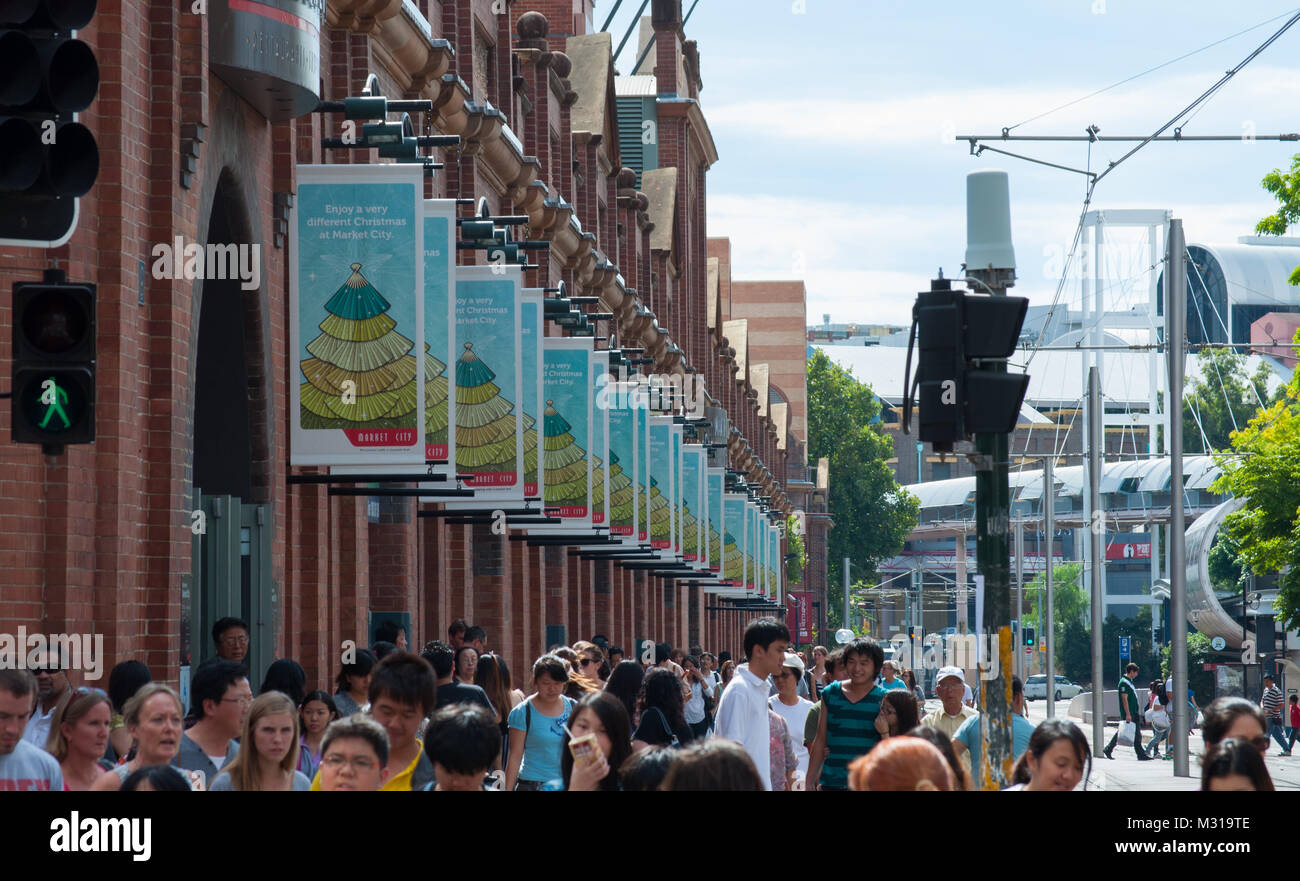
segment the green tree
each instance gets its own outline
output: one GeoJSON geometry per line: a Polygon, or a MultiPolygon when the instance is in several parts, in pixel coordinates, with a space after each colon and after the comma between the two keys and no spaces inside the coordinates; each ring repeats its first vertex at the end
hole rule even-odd
{"type": "MultiPolygon", "coordinates": [[[[1220,655],[1212,650],[1210,638],[1200,632],[1189,632],[1187,636],[1187,660],[1188,682],[1199,705],[1203,706],[1214,697],[1216,686],[1214,672],[1204,670],[1204,664],[1220,661],[1220,655]]],[[[1170,657],[1172,646],[1167,645],[1162,648],[1162,674],[1166,679],[1170,675],[1171,665],[1170,657]]]]}
{"type": "MultiPolygon", "coordinates": [[[[1263,235],[1284,235],[1290,227],[1300,221],[1300,153],[1292,158],[1291,171],[1287,174],[1276,168],[1262,179],[1262,186],[1279,201],[1280,206],[1278,211],[1260,220],[1257,224],[1256,231],[1263,235]]],[[[1300,267],[1296,267],[1289,280],[1292,285],[1300,285],[1300,267]]]]}
{"type": "Polygon", "coordinates": [[[1160,676],[1160,660],[1155,654],[1152,639],[1151,606],[1142,606],[1134,617],[1121,619],[1113,613],[1105,617],[1103,628],[1103,678],[1109,687],[1116,686],[1122,673],[1118,650],[1120,636],[1130,637],[1130,660],[1138,665],[1140,669],[1136,686],[1140,688],[1150,681],[1160,676]]]}
{"type": "MultiPolygon", "coordinates": [[[[1054,657],[1057,671],[1073,681],[1088,681],[1091,677],[1091,645],[1088,630],[1089,598],[1081,586],[1082,564],[1067,564],[1053,568],[1054,657]]],[[[1040,574],[1025,588],[1031,595],[1032,611],[1026,619],[1026,626],[1034,626],[1039,634],[1043,633],[1042,622],[1045,618],[1045,574],[1040,574]]]]}
{"type": "Polygon", "coordinates": [[[787,587],[791,587],[802,582],[807,561],[806,545],[804,537],[798,526],[798,518],[792,513],[787,521],[786,527],[787,547],[786,576],[787,587]]]}
{"type": "Polygon", "coordinates": [[[1197,353],[1200,377],[1190,382],[1183,399],[1183,428],[1184,450],[1187,454],[1202,454],[1230,449],[1231,432],[1245,426],[1260,409],[1260,402],[1269,403],[1268,380],[1270,373],[1266,365],[1260,363],[1252,376],[1247,374],[1245,356],[1231,349],[1202,349],[1197,353]]]}
{"type": "Polygon", "coordinates": [[[1300,373],[1296,373],[1286,388],[1284,398],[1260,413],[1241,431],[1233,436],[1233,451],[1240,455],[1220,457],[1222,476],[1211,486],[1214,491],[1229,494],[1246,502],[1242,508],[1226,518],[1222,532],[1236,546],[1239,559],[1255,573],[1259,575],[1281,571],[1280,588],[1275,608],[1287,631],[1300,624],[1300,373]]]}
{"type": "MultiPolygon", "coordinates": [[[[854,575],[871,583],[876,580],[876,564],[901,552],[906,537],[919,520],[919,501],[900,487],[887,460],[894,455],[891,440],[882,430],[879,402],[872,390],[819,350],[808,361],[807,377],[808,399],[809,458],[812,463],[825,456],[829,461],[829,512],[835,524],[829,535],[828,560],[837,568],[841,559],[848,556],[858,568],[854,575]]],[[[838,626],[843,606],[842,580],[830,577],[828,588],[831,626],[838,626]]]]}

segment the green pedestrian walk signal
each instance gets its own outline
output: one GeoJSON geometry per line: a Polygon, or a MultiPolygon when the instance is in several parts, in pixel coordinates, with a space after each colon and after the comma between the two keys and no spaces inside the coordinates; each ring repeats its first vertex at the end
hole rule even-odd
{"type": "Polygon", "coordinates": [[[94,439],[96,296],[95,285],[66,283],[60,271],[48,271],[44,282],[18,282],[13,287],[13,366],[11,408],[11,433],[14,443],[42,443],[47,453],[59,453],[66,444],[92,443],[94,439]]]}

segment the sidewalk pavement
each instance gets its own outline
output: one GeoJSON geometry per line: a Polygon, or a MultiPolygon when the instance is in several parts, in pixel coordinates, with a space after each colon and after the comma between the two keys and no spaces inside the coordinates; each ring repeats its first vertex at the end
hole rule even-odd
{"type": "MultiPolygon", "coordinates": [[[[1143,791],[1195,791],[1200,789],[1200,765],[1198,756],[1204,750],[1200,729],[1194,729],[1189,737],[1189,777],[1182,778],[1174,776],[1174,761],[1161,759],[1146,761],[1139,761],[1132,746],[1116,746],[1111,761],[1100,755],[1094,757],[1088,790],[1143,791]]],[[[1271,742],[1265,761],[1276,790],[1300,790],[1300,753],[1289,757],[1281,757],[1276,742],[1271,742]]],[[[1039,701],[1029,703],[1028,719],[1036,724],[1046,718],[1046,703],[1039,701]]],[[[1084,733],[1091,745],[1092,739],[1092,726],[1077,718],[1070,718],[1084,733]]],[[[1118,723],[1107,724],[1104,733],[1103,748],[1116,733],[1118,723]]],[[[1142,731],[1144,749],[1150,745],[1151,731],[1149,726],[1142,731]]],[[[1064,709],[1063,705],[1058,702],[1058,709],[1064,709]]],[[[1162,754],[1166,746],[1162,743],[1162,754]]]]}
{"type": "MultiPolygon", "coordinates": [[[[1189,777],[1180,778],[1174,775],[1174,760],[1139,761],[1132,746],[1116,746],[1112,753],[1114,758],[1109,760],[1101,755],[1094,756],[1087,791],[1197,791],[1200,787],[1200,766],[1198,756],[1204,748],[1200,730],[1194,729],[1189,738],[1189,777]]],[[[1281,757],[1276,742],[1271,742],[1265,761],[1276,790],[1300,790],[1300,751],[1291,757],[1281,757]]],[[[1035,726],[1046,718],[1046,702],[1034,701],[1027,704],[1027,717],[1035,726]]],[[[1092,739],[1092,724],[1082,724],[1082,719],[1069,717],[1083,732],[1091,745],[1092,739]]],[[[1103,748],[1117,731],[1117,722],[1105,726],[1103,748]]],[[[1151,732],[1149,726],[1142,731],[1144,748],[1149,746],[1151,732]]],[[[926,712],[932,711],[942,705],[934,699],[927,701],[926,712]]],[[[1066,701],[1057,703],[1058,717],[1068,705],[1066,701]]],[[[1162,743],[1162,754],[1166,746],[1162,743]]]]}

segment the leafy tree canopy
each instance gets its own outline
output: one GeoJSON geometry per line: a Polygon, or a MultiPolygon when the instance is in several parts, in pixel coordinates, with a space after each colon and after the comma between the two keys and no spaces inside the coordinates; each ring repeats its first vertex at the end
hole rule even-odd
{"type": "MultiPolygon", "coordinates": [[[[853,575],[874,580],[878,563],[897,554],[919,519],[919,501],[900,487],[887,460],[893,456],[892,440],[882,430],[879,401],[868,386],[856,380],[850,372],[833,363],[825,353],[818,350],[808,362],[807,378],[808,398],[809,460],[813,462],[824,457],[829,459],[829,510],[835,526],[829,532],[828,564],[837,571],[840,559],[848,556],[857,568],[853,575]]],[[[828,578],[829,603],[832,621],[838,622],[843,604],[841,578],[828,578]]]]}

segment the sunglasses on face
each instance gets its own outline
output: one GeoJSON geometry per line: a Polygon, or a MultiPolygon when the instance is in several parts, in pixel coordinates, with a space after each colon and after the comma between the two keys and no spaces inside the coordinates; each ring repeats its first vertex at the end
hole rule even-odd
{"type": "Polygon", "coordinates": [[[585,657],[580,659],[581,666],[585,667],[591,665],[596,665],[599,663],[594,659],[585,657]]]}

